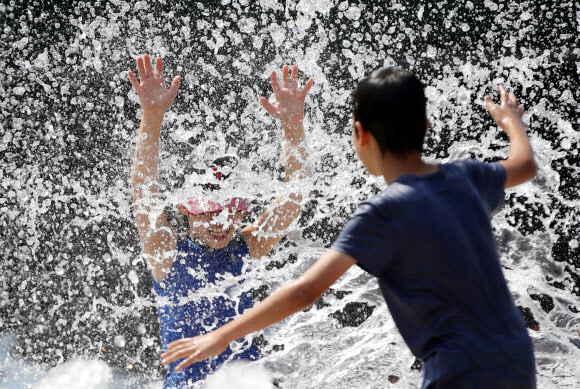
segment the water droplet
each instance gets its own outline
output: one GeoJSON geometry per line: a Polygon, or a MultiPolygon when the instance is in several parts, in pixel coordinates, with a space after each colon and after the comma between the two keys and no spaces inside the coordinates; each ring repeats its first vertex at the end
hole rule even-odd
{"type": "Polygon", "coordinates": [[[136,271],[132,269],[132,270],[129,271],[127,276],[130,281],[134,284],[138,284],[139,280],[139,278],[136,271]]]}
{"type": "Polygon", "coordinates": [[[330,30],[328,33],[328,37],[331,42],[337,41],[335,40],[337,39],[336,32],[334,30],[330,30]]]}
{"type": "Polygon", "coordinates": [[[434,47],[429,45],[427,48],[427,56],[430,58],[435,58],[437,55],[437,48],[434,47]]]}
{"type": "Polygon", "coordinates": [[[577,239],[573,239],[569,241],[569,247],[573,250],[574,250],[578,249],[579,245],[579,243],[577,239]]]}
{"type": "Polygon", "coordinates": [[[55,267],[55,274],[59,276],[63,276],[65,272],[63,268],[59,266],[55,267]]]}
{"type": "Polygon", "coordinates": [[[350,6],[347,11],[346,9],[345,16],[348,18],[352,20],[356,20],[360,19],[361,13],[361,9],[355,6],[350,6]]]}
{"type": "Polygon", "coordinates": [[[33,330],[35,334],[39,334],[44,333],[45,329],[46,331],[46,326],[45,326],[42,324],[38,324],[33,330]]]}
{"type": "Polygon", "coordinates": [[[103,260],[107,263],[109,263],[111,261],[112,257],[111,257],[110,253],[105,253],[102,258],[103,258],[103,260]]]}
{"type": "Polygon", "coordinates": [[[494,11],[498,10],[498,4],[494,2],[487,0],[484,1],[484,6],[485,6],[491,10],[494,11]]]}
{"type": "Polygon", "coordinates": [[[211,164],[212,161],[218,157],[219,153],[219,149],[216,145],[212,145],[210,144],[205,148],[204,153],[204,162],[207,164],[211,164]]]}
{"type": "Polygon", "coordinates": [[[13,88],[13,93],[18,96],[23,96],[26,91],[27,90],[23,87],[17,87],[13,88]]]}
{"type": "Polygon", "coordinates": [[[83,291],[84,295],[88,297],[92,297],[93,295],[91,288],[88,286],[84,286],[83,291]]]}
{"type": "Polygon", "coordinates": [[[122,108],[124,105],[124,98],[121,96],[115,96],[114,101],[114,103],[117,107],[122,108]]]}
{"type": "Polygon", "coordinates": [[[561,147],[566,150],[568,150],[570,149],[572,145],[570,139],[566,138],[563,138],[561,142],[561,147]]]}
{"type": "Polygon", "coordinates": [[[125,347],[126,343],[125,337],[122,335],[118,335],[114,337],[114,343],[117,347],[121,348],[125,347]]]}
{"type": "Polygon", "coordinates": [[[140,323],[137,328],[138,333],[142,335],[146,334],[146,327],[144,323],[140,323]]]}
{"type": "Polygon", "coordinates": [[[529,20],[533,17],[531,13],[527,11],[525,12],[523,12],[520,16],[521,20],[525,21],[529,20]]]}

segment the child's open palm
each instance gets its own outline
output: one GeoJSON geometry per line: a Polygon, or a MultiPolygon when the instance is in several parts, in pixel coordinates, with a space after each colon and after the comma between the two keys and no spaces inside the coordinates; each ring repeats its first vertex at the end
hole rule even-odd
{"type": "Polygon", "coordinates": [[[286,64],[283,68],[281,86],[279,82],[275,70],[271,74],[271,83],[276,102],[273,104],[269,102],[267,98],[261,97],[260,99],[265,109],[276,119],[280,119],[283,125],[289,125],[301,123],[304,117],[304,105],[305,99],[314,81],[311,77],[302,89],[298,89],[298,67],[294,65],[289,76],[289,68],[286,64]]]}
{"type": "Polygon", "coordinates": [[[162,59],[158,57],[155,64],[155,69],[153,69],[151,59],[146,53],[144,56],[137,59],[137,65],[140,81],[140,83],[132,71],[128,71],[128,77],[134,88],[139,98],[144,111],[150,113],[163,114],[169,109],[175,99],[181,78],[180,76],[176,76],[173,80],[170,88],[166,88],[164,80],[163,71],[162,59]]]}

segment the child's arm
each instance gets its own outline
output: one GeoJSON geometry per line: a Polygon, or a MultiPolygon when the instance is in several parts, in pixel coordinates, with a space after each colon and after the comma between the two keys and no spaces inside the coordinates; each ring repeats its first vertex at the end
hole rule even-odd
{"type": "Polygon", "coordinates": [[[178,365],[176,369],[178,371],[193,363],[221,353],[226,349],[229,343],[250,333],[259,330],[277,322],[311,305],[341,276],[356,262],[352,257],[335,250],[331,249],[300,277],[283,287],[235,320],[230,322],[218,329],[202,336],[178,340],[168,345],[169,350],[161,355],[162,361],[164,365],[183,358],[187,358],[178,365]]]}
{"type": "Polygon", "coordinates": [[[507,173],[505,188],[509,188],[523,183],[530,180],[535,176],[537,167],[534,160],[533,151],[526,133],[527,127],[522,121],[522,117],[524,113],[524,109],[523,105],[519,105],[516,96],[512,93],[508,94],[503,85],[500,85],[499,89],[500,93],[500,104],[496,105],[488,95],[485,99],[486,106],[492,117],[498,125],[508,134],[510,142],[510,147],[507,159],[501,162],[507,173]]]}
{"type": "MultiPolygon", "coordinates": [[[[291,75],[288,66],[283,66],[282,84],[279,85],[275,70],[271,74],[271,83],[276,100],[276,104],[272,104],[265,98],[261,96],[261,101],[265,109],[276,119],[280,119],[284,130],[285,182],[295,179],[302,179],[306,173],[304,167],[307,156],[307,151],[304,143],[305,137],[303,125],[304,111],[304,101],[314,81],[311,77],[302,89],[298,89],[298,67],[293,65],[291,75]]],[[[270,251],[283,237],[282,232],[301,214],[301,196],[292,193],[287,201],[283,202],[271,212],[266,212],[260,219],[257,226],[251,226],[242,230],[242,234],[247,242],[251,257],[258,258],[267,255],[270,251]]]]}
{"type": "Polygon", "coordinates": [[[175,77],[169,89],[165,87],[161,58],[157,58],[154,71],[149,55],[137,58],[137,64],[140,82],[132,72],[128,71],[128,77],[139,97],[143,111],[139,134],[136,145],[131,175],[133,194],[133,206],[140,239],[152,268],[152,273],[155,279],[159,281],[163,279],[173,262],[177,239],[177,235],[168,223],[163,209],[160,203],[157,185],[159,156],[159,141],[162,122],[165,113],[170,107],[175,99],[180,82],[180,76],[175,77]]]}

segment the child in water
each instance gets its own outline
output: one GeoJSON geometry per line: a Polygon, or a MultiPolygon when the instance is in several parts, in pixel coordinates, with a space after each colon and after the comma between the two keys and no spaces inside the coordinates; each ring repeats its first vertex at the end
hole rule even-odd
{"type": "Polygon", "coordinates": [[[237,319],[208,334],[174,342],[169,345],[169,351],[161,355],[164,365],[185,358],[176,369],[220,353],[234,340],[272,324],[310,305],[354,264],[376,276],[393,319],[404,340],[414,355],[424,362],[422,388],[535,388],[535,365],[532,345],[523,319],[513,301],[502,272],[490,222],[493,213],[501,206],[505,189],[524,183],[535,176],[536,166],[522,117],[524,110],[513,93],[509,93],[500,85],[500,105],[495,104],[489,96],[484,100],[493,120],[509,135],[510,145],[507,159],[497,163],[485,163],[469,160],[437,165],[424,162],[421,157],[424,137],[429,125],[426,115],[426,100],[422,83],[412,73],[394,68],[376,70],[359,83],[354,94],[354,118],[352,138],[357,155],[370,174],[384,177],[387,188],[377,195],[361,203],[330,250],[299,278],[282,288],[237,319]]]}
{"type": "MultiPolygon", "coordinates": [[[[177,94],[181,78],[175,77],[169,89],[165,85],[161,58],[156,58],[155,69],[148,54],[136,59],[140,82],[132,71],[127,74],[139,98],[143,111],[132,167],[133,206],[141,244],[150,265],[154,288],[158,296],[161,333],[164,349],[172,341],[205,333],[207,328],[223,325],[253,305],[250,291],[234,299],[225,296],[209,297],[212,287],[229,275],[237,277],[236,284],[241,283],[242,266],[246,257],[260,258],[268,253],[281,240],[284,231],[301,212],[300,195],[290,194],[288,201],[280,202],[270,213],[265,212],[255,226],[248,226],[238,231],[245,213],[250,212],[249,200],[235,197],[222,202],[210,197],[190,198],[177,206],[180,213],[187,215],[189,223],[189,236],[179,236],[169,224],[163,211],[157,186],[160,132],[165,112],[170,108],[177,94]]],[[[276,103],[272,105],[265,97],[260,98],[264,108],[276,119],[280,119],[284,130],[285,148],[285,181],[304,178],[305,170],[304,165],[307,158],[303,125],[305,99],[313,83],[311,78],[302,89],[298,88],[298,68],[294,66],[290,74],[288,66],[283,66],[281,86],[274,71],[270,76],[276,103]]],[[[176,370],[177,363],[169,364],[164,388],[177,388],[202,379],[227,359],[257,359],[260,355],[256,345],[240,342],[235,353],[228,346],[222,355],[210,362],[205,361],[194,364],[185,369],[176,370]]],[[[228,157],[217,159],[213,170],[220,169],[228,157]]],[[[218,179],[222,172],[216,171],[218,179]]]]}

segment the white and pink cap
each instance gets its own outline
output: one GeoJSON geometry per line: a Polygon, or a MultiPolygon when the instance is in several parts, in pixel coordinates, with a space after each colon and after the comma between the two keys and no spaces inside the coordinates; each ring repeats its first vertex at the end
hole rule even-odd
{"type": "MultiPolygon", "coordinates": [[[[251,209],[252,203],[250,199],[238,197],[228,198],[223,201],[210,201],[211,196],[209,194],[201,197],[193,197],[188,199],[183,205],[189,214],[196,215],[201,215],[211,213],[218,213],[225,209],[237,212],[252,213],[251,209]]],[[[216,183],[203,184],[204,189],[214,192],[220,189],[220,182],[229,177],[233,168],[238,164],[237,158],[233,156],[226,156],[215,159],[212,163],[208,165],[217,181],[216,183]],[[222,170],[225,169],[227,173],[222,170]]]]}

